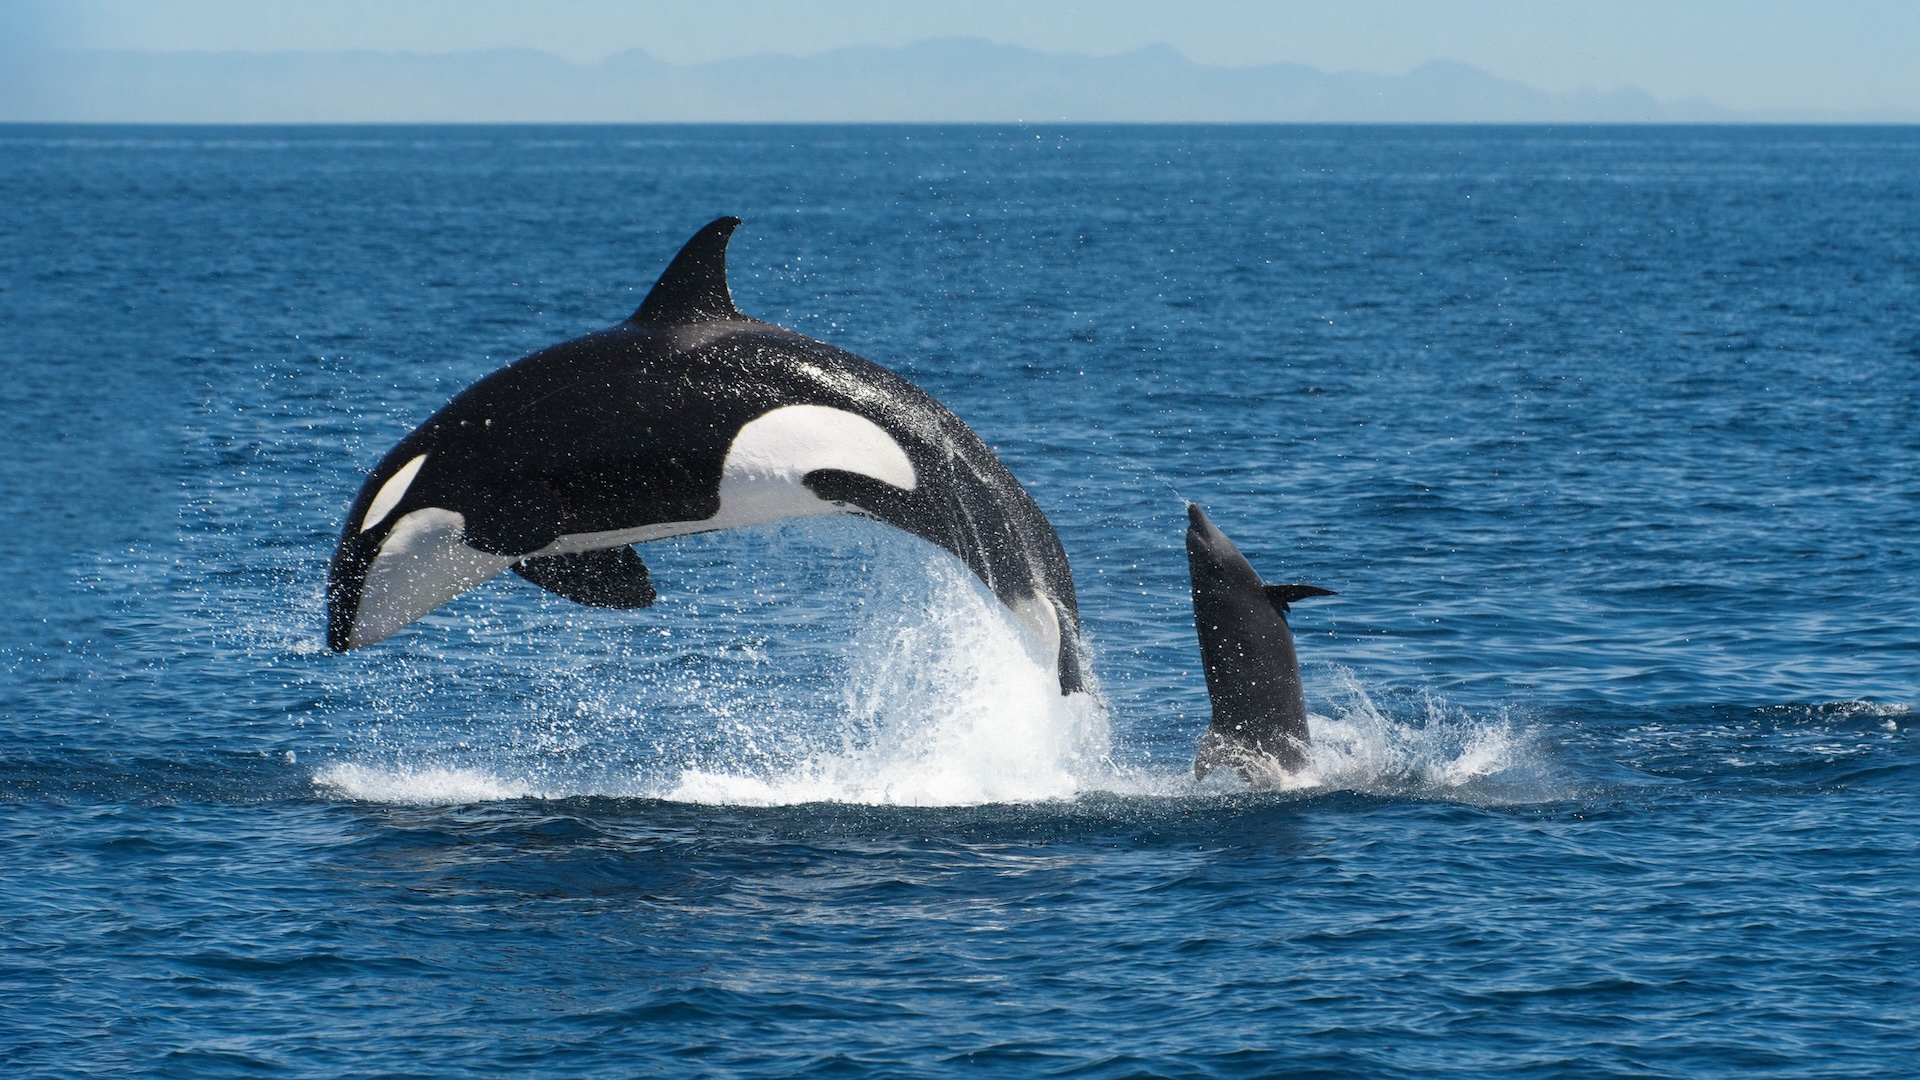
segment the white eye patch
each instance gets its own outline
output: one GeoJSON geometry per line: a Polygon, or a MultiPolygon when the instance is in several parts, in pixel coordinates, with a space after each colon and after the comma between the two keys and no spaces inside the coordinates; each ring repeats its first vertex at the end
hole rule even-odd
{"type": "Polygon", "coordinates": [[[382,522],[405,495],[428,455],[422,454],[410,460],[382,485],[369,506],[359,531],[365,532],[382,522]]]}

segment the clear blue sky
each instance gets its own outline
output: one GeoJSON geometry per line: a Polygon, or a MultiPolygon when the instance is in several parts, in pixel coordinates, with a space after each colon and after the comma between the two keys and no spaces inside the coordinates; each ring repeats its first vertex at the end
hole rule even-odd
{"type": "Polygon", "coordinates": [[[900,45],[932,36],[975,36],[1049,52],[1114,53],[1165,41],[1200,63],[1235,66],[1290,60],[1325,69],[1400,74],[1428,60],[1453,59],[1550,91],[1633,86],[1665,101],[1698,97],[1735,109],[1920,110],[1920,3],[1909,0],[1570,0],[1531,3],[1520,0],[1265,0],[1111,0],[1101,3],[1024,0],[781,2],[777,0],[238,0],[0,0],[0,32],[14,48],[257,51],[358,49],[434,52],[513,46],[539,49],[584,62],[633,47],[681,63],[771,52],[806,55],[845,45],[900,45]]]}

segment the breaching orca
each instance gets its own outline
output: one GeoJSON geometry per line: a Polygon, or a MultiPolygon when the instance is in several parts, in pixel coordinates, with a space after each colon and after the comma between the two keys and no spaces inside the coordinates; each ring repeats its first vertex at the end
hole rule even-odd
{"type": "Polygon", "coordinates": [[[1286,617],[1291,602],[1308,597],[1334,595],[1331,590],[1301,584],[1267,585],[1237,549],[1196,504],[1188,504],[1189,526],[1186,536],[1195,622],[1212,709],[1211,722],[1199,745],[1193,769],[1199,779],[1217,768],[1230,765],[1255,784],[1276,770],[1289,771],[1299,768],[1309,744],[1306,707],[1292,635],[1286,617]]]}
{"type": "Polygon", "coordinates": [[[962,559],[1054,654],[1062,693],[1082,690],[1077,604],[1068,561],[1054,529],[1019,482],[971,429],[916,385],[863,358],[738,312],[726,280],[726,245],[739,220],[728,216],[708,224],[685,245],[632,317],[620,325],[539,351],[487,376],[455,397],[379,461],[352,505],[330,570],[328,641],[340,652],[375,643],[506,568],[577,603],[620,608],[646,607],[656,597],[647,569],[631,544],[791,518],[845,512],[867,515],[929,540],[962,559]]]}

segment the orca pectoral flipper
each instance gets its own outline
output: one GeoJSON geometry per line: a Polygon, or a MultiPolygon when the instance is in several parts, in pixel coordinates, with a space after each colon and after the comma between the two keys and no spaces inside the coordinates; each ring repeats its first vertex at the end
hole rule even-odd
{"type": "Polygon", "coordinates": [[[511,568],[520,576],[555,594],[584,605],[620,609],[632,609],[650,606],[657,597],[644,562],[631,546],[623,545],[618,547],[573,553],[531,557],[515,563],[511,568]]]}
{"type": "Polygon", "coordinates": [[[1284,615],[1289,611],[1291,602],[1312,597],[1338,595],[1336,591],[1305,584],[1263,584],[1262,588],[1266,597],[1276,610],[1284,615]]]}

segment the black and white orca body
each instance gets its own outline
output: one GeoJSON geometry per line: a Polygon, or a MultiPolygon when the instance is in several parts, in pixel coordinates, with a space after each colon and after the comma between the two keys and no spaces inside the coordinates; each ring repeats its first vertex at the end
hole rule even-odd
{"type": "Polygon", "coordinates": [[[725,250],[738,219],[723,217],[690,239],[632,318],[617,327],[553,346],[496,371],[460,394],[384,456],[354,502],[332,564],[329,585],[329,644],[342,651],[375,643],[506,568],[582,604],[645,607],[655,596],[645,565],[629,544],[807,516],[848,512],[869,516],[923,537],[958,556],[1055,655],[1062,693],[1082,690],[1077,605],[1068,562],[1053,527],[1003,463],[962,421],[909,381],[846,351],[740,314],[726,282],[725,250]]]}
{"type": "Polygon", "coordinates": [[[1229,538],[1214,525],[1197,504],[1188,504],[1189,526],[1186,536],[1195,622],[1212,709],[1211,723],[1200,743],[1193,767],[1197,778],[1229,765],[1254,784],[1273,779],[1273,770],[1294,771],[1303,763],[1309,743],[1307,709],[1292,635],[1286,617],[1291,601],[1334,593],[1309,585],[1271,585],[1264,583],[1229,538]]]}

